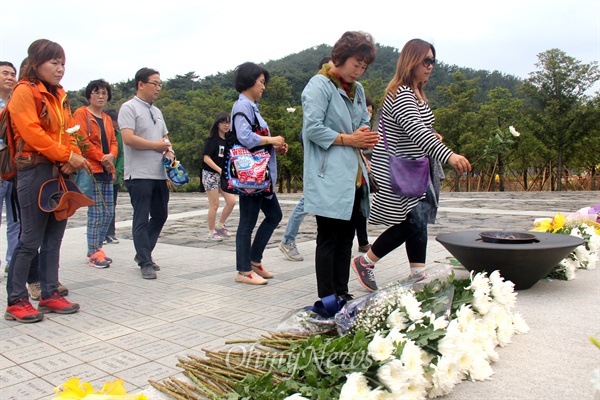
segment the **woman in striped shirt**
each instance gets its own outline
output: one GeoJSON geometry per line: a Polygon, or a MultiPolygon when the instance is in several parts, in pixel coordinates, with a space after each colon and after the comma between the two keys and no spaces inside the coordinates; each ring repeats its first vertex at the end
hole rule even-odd
{"type": "Polygon", "coordinates": [[[390,153],[385,148],[382,140],[374,148],[372,158],[372,169],[380,187],[379,192],[374,195],[369,222],[373,224],[390,226],[378,238],[367,253],[352,260],[352,266],[357,274],[362,285],[369,290],[377,290],[373,272],[374,264],[386,255],[406,242],[406,249],[410,264],[412,277],[416,279],[424,278],[421,272],[425,265],[427,242],[427,224],[431,205],[425,193],[418,197],[402,197],[392,191],[390,180],[389,154],[414,159],[425,157],[445,163],[449,163],[460,175],[472,169],[469,161],[464,157],[453,152],[442,143],[441,136],[433,131],[434,116],[428,105],[424,89],[435,63],[435,49],[431,44],[419,39],[413,39],[406,43],[400,54],[395,75],[387,87],[378,129],[380,137],[384,128],[390,153]]]}

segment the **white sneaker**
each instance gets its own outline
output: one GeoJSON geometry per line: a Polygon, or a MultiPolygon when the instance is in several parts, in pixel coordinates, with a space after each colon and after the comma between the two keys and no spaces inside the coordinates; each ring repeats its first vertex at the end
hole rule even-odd
{"type": "Polygon", "coordinates": [[[282,240],[279,245],[278,247],[285,257],[287,259],[291,261],[303,261],[303,257],[300,254],[295,243],[296,242],[293,242],[289,244],[284,244],[282,240]]]}
{"type": "Polygon", "coordinates": [[[218,233],[216,232],[212,234],[210,234],[207,238],[207,240],[210,242],[219,242],[223,241],[223,237],[218,233]]]}

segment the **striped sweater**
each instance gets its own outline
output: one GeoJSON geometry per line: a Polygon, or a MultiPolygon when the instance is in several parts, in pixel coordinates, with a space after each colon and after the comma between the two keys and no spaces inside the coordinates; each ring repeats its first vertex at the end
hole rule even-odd
{"type": "Polygon", "coordinates": [[[433,135],[432,129],[435,118],[427,103],[419,104],[413,91],[405,86],[401,86],[398,90],[395,98],[387,97],[384,102],[378,129],[380,140],[373,151],[371,168],[380,187],[378,193],[374,194],[369,223],[376,225],[384,225],[389,226],[399,224],[404,221],[409,213],[425,195],[418,197],[410,197],[398,196],[392,191],[390,182],[389,161],[389,154],[408,158],[415,159],[427,156],[445,163],[453,152],[449,149],[433,135]],[[390,154],[385,150],[382,133],[382,125],[384,126],[390,154]]]}

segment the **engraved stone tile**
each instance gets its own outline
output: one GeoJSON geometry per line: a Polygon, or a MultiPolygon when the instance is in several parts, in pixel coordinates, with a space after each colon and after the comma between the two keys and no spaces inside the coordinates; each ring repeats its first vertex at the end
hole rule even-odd
{"type": "Polygon", "coordinates": [[[153,315],[156,318],[158,318],[168,322],[172,322],[187,318],[192,317],[199,313],[191,311],[188,310],[177,309],[173,310],[169,310],[169,311],[153,315]]]}
{"type": "Polygon", "coordinates": [[[206,343],[213,340],[217,338],[215,335],[207,334],[207,333],[194,330],[187,330],[175,336],[170,337],[166,340],[178,344],[187,348],[195,347],[203,343],[206,343]]]}
{"type": "Polygon", "coordinates": [[[0,356],[0,370],[16,365],[15,363],[5,357],[1,355],[0,356]]]}
{"type": "Polygon", "coordinates": [[[22,381],[15,385],[2,389],[2,400],[24,400],[47,399],[52,397],[54,387],[43,380],[38,378],[26,381],[22,381]]]}
{"type": "Polygon", "coordinates": [[[130,327],[136,330],[141,331],[151,328],[157,327],[165,324],[165,321],[159,320],[154,318],[150,316],[139,318],[134,320],[126,321],[121,322],[122,325],[130,327]]]}
{"type": "Polygon", "coordinates": [[[97,343],[98,339],[85,333],[77,332],[78,333],[68,335],[63,337],[56,338],[52,341],[52,345],[58,348],[62,351],[68,351],[77,348],[88,346],[97,343]]]}
{"type": "Polygon", "coordinates": [[[142,343],[150,343],[159,339],[147,333],[141,332],[135,332],[130,334],[118,337],[107,341],[109,343],[118,347],[122,349],[128,350],[134,347],[138,346],[142,343]]]}
{"type": "Polygon", "coordinates": [[[13,335],[13,337],[6,337],[2,336],[2,340],[0,340],[0,352],[5,353],[12,350],[30,346],[41,343],[40,341],[28,335],[19,334],[17,335],[13,335]]]}
{"type": "Polygon", "coordinates": [[[142,387],[148,384],[148,379],[157,380],[162,380],[181,371],[173,367],[168,367],[162,364],[155,362],[149,362],[142,365],[137,366],[133,368],[121,371],[119,375],[123,380],[132,384],[138,387],[142,387]]]}
{"type": "Polygon", "coordinates": [[[211,333],[215,335],[219,335],[224,336],[246,329],[246,326],[236,324],[229,322],[221,321],[214,324],[208,326],[204,326],[199,329],[205,332],[211,333]]]}
{"type": "Polygon", "coordinates": [[[134,332],[134,330],[125,326],[116,324],[109,324],[93,330],[85,332],[88,334],[97,338],[101,340],[106,340],[125,335],[134,332]]]}
{"type": "Polygon", "coordinates": [[[126,369],[132,368],[138,365],[144,364],[150,361],[146,358],[129,352],[121,352],[112,356],[90,362],[90,364],[98,368],[111,374],[115,374],[126,369]]]}
{"type": "Polygon", "coordinates": [[[28,347],[23,347],[9,351],[3,353],[4,356],[8,358],[15,363],[20,364],[28,362],[36,359],[41,358],[55,354],[59,353],[61,351],[56,348],[45,343],[39,343],[28,347]]]}
{"type": "Polygon", "coordinates": [[[216,324],[220,320],[213,318],[207,316],[199,315],[200,316],[193,317],[176,322],[179,325],[194,329],[199,329],[205,326],[216,324]]]}
{"type": "Polygon", "coordinates": [[[143,331],[146,333],[160,339],[166,339],[179,334],[189,331],[191,328],[184,326],[182,326],[177,323],[170,324],[169,322],[164,324],[157,327],[152,327],[143,331]]]}
{"type": "Polygon", "coordinates": [[[69,352],[72,355],[83,361],[88,362],[111,355],[119,353],[121,349],[113,345],[106,342],[99,342],[94,344],[80,348],[74,349],[69,352]]]}
{"type": "Polygon", "coordinates": [[[22,364],[20,365],[24,368],[37,376],[45,376],[50,373],[64,369],[69,369],[82,363],[82,361],[70,355],[64,353],[60,353],[49,357],[40,358],[30,362],[22,364]]]}
{"type": "Polygon", "coordinates": [[[77,377],[84,382],[90,382],[94,380],[104,379],[108,376],[106,372],[88,364],[84,363],[58,371],[54,371],[48,374],[43,375],[45,380],[56,386],[60,385],[73,377],[77,377]]]}
{"type": "Polygon", "coordinates": [[[3,388],[13,385],[17,384],[24,381],[36,378],[36,375],[32,373],[26,369],[19,366],[13,366],[8,368],[0,370],[0,387],[3,388]]]}
{"type": "Polygon", "coordinates": [[[163,340],[148,343],[143,345],[129,350],[132,353],[154,360],[158,358],[162,357],[168,354],[177,352],[186,348],[183,346],[163,340]]]}

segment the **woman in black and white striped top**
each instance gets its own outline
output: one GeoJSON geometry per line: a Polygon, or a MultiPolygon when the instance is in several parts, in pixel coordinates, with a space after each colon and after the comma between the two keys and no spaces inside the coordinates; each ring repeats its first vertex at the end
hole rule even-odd
{"type": "Polygon", "coordinates": [[[400,54],[395,75],[387,87],[378,129],[380,136],[384,127],[390,153],[385,148],[382,139],[374,148],[372,158],[372,170],[380,187],[379,192],[374,195],[369,222],[373,224],[390,226],[387,230],[381,234],[366,254],[353,259],[352,266],[357,273],[361,284],[369,290],[377,289],[373,271],[375,263],[405,242],[411,269],[411,275],[418,279],[425,264],[427,241],[427,221],[431,206],[426,199],[426,192],[418,197],[406,197],[395,194],[391,189],[389,155],[393,154],[404,158],[417,159],[428,156],[432,160],[448,163],[461,174],[471,170],[470,162],[464,157],[453,152],[442,143],[441,136],[433,130],[434,116],[427,103],[424,88],[435,63],[435,49],[431,44],[419,39],[413,39],[406,43],[400,54]]]}

